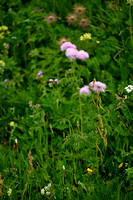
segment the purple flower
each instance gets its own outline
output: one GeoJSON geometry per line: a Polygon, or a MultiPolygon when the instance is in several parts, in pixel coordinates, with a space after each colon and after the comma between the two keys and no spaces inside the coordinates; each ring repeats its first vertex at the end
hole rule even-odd
{"type": "Polygon", "coordinates": [[[70,42],[66,42],[62,44],[60,48],[61,48],[61,51],[68,50],[66,49],[70,48],[76,49],[76,46],[70,42]]]}
{"type": "Polygon", "coordinates": [[[89,89],[89,86],[85,86],[80,89],[80,94],[85,93],[86,94],[90,94],[91,93],[89,89]]]}
{"type": "Polygon", "coordinates": [[[77,49],[72,48],[68,48],[66,51],[65,56],[66,54],[66,58],[67,56],[71,61],[76,59],[77,57],[78,52],[77,49]]]}
{"type": "Polygon", "coordinates": [[[9,45],[7,45],[4,47],[8,49],[9,47],[9,45]]]}
{"type": "Polygon", "coordinates": [[[89,58],[89,54],[83,50],[79,50],[81,51],[78,51],[77,55],[77,59],[83,60],[87,60],[85,59],[89,58]]]}
{"type": "Polygon", "coordinates": [[[107,85],[98,81],[95,82],[93,81],[89,83],[89,85],[91,89],[92,90],[96,92],[105,92],[106,86],[107,85]]]}
{"type": "Polygon", "coordinates": [[[52,82],[53,80],[54,79],[49,79],[49,82],[52,82]]]}
{"type": "Polygon", "coordinates": [[[4,97],[6,96],[2,96],[2,99],[6,98],[4,97]]]}
{"type": "Polygon", "coordinates": [[[58,79],[53,80],[56,82],[58,82],[58,79]]]}
{"type": "Polygon", "coordinates": [[[8,82],[8,79],[5,79],[4,82],[8,82]]]}
{"type": "Polygon", "coordinates": [[[40,9],[36,8],[35,11],[38,11],[40,9]]]}
{"type": "Polygon", "coordinates": [[[39,71],[37,76],[38,76],[42,75],[42,71],[39,71]]]}
{"type": "Polygon", "coordinates": [[[68,70],[71,71],[71,69],[68,70]]]}

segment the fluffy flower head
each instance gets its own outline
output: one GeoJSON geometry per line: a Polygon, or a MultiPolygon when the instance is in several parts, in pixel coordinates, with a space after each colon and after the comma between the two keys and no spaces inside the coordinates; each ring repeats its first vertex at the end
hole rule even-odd
{"type": "Polygon", "coordinates": [[[74,6],[73,11],[74,9],[74,13],[80,15],[84,14],[84,13],[86,9],[85,7],[81,6],[74,6]]]}
{"type": "Polygon", "coordinates": [[[77,16],[74,14],[69,14],[66,18],[68,25],[74,24],[77,20],[77,16]]]}
{"type": "Polygon", "coordinates": [[[87,60],[85,59],[89,58],[89,54],[83,50],[79,50],[81,51],[78,51],[77,55],[77,59],[83,60],[87,60]]]}
{"type": "Polygon", "coordinates": [[[45,17],[45,21],[46,20],[48,24],[54,24],[57,20],[57,16],[53,13],[51,14],[49,14],[49,15],[45,17]]]}
{"type": "Polygon", "coordinates": [[[76,49],[72,48],[68,48],[66,51],[65,56],[66,54],[66,58],[67,57],[71,60],[69,61],[76,60],[78,52],[76,49]]]}
{"type": "Polygon", "coordinates": [[[89,89],[89,86],[85,86],[80,89],[80,94],[85,93],[83,94],[87,94],[86,95],[91,93],[89,89]]]}
{"type": "Polygon", "coordinates": [[[82,18],[79,22],[79,24],[81,27],[86,28],[89,24],[90,23],[88,19],[89,18],[82,18]]]}
{"type": "Polygon", "coordinates": [[[89,83],[89,85],[91,89],[92,90],[96,92],[105,92],[106,86],[105,84],[100,82],[101,81],[94,81],[96,82],[93,81],[89,83]]]}
{"type": "Polygon", "coordinates": [[[61,51],[68,50],[66,49],[71,48],[76,49],[77,47],[73,44],[70,42],[66,42],[62,44],[61,47],[61,51]]]}

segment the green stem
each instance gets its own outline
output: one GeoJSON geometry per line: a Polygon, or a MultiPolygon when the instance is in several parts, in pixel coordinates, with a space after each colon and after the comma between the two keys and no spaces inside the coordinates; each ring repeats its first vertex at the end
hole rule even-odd
{"type": "Polygon", "coordinates": [[[81,123],[81,134],[83,137],[83,122],[82,111],[81,98],[79,94],[79,101],[80,107],[80,111],[81,123]]]}
{"type": "Polygon", "coordinates": [[[130,23],[129,32],[130,30],[131,43],[133,45],[132,30],[132,17],[131,12],[132,8],[130,3],[129,10],[129,15],[130,23]]]}
{"type": "MultiPolygon", "coordinates": [[[[83,122],[82,111],[82,107],[80,94],[79,93],[79,98],[80,112],[81,126],[81,134],[83,137],[83,122]]],[[[74,77],[78,87],[79,89],[77,78],[75,74],[75,69],[73,65],[72,64],[72,69],[74,77]]],[[[77,64],[77,63],[76,62],[76,64],[77,64]]]]}

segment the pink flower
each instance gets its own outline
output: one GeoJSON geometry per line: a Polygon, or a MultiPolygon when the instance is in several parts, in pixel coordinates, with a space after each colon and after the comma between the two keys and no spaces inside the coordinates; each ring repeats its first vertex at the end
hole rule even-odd
{"type": "Polygon", "coordinates": [[[96,92],[105,92],[106,86],[106,84],[99,82],[101,81],[97,81],[95,82],[93,81],[89,83],[89,85],[91,89],[92,90],[96,92]]]}
{"type": "Polygon", "coordinates": [[[91,93],[89,89],[89,86],[85,86],[80,89],[80,94],[85,93],[86,94],[90,94],[91,93]]]}
{"type": "Polygon", "coordinates": [[[77,59],[83,60],[87,60],[85,59],[89,58],[89,54],[83,50],[80,50],[79,52],[78,50],[77,59]]]}
{"type": "Polygon", "coordinates": [[[75,45],[70,42],[65,42],[61,45],[60,49],[61,47],[61,51],[68,50],[66,49],[71,48],[76,49],[77,47],[75,45]]]}
{"type": "Polygon", "coordinates": [[[40,71],[39,71],[37,76],[43,75],[41,74],[44,72],[40,71]]]}
{"type": "Polygon", "coordinates": [[[49,82],[52,82],[53,80],[54,79],[49,79],[49,82]]]}
{"type": "Polygon", "coordinates": [[[68,48],[66,51],[65,56],[66,54],[66,58],[67,56],[71,61],[76,59],[77,57],[78,51],[76,49],[72,48],[68,48]]]}
{"type": "Polygon", "coordinates": [[[56,82],[58,82],[58,79],[53,80],[56,82]]]}

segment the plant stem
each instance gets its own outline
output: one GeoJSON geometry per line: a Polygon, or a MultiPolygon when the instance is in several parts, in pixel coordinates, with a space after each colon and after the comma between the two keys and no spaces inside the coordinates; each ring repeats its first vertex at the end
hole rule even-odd
{"type": "Polygon", "coordinates": [[[128,129],[132,132],[133,132],[133,130],[123,121],[119,115],[118,116],[118,117],[128,129]]]}
{"type": "Polygon", "coordinates": [[[132,30],[132,17],[131,13],[132,7],[130,3],[129,10],[129,15],[130,23],[129,32],[130,30],[131,43],[133,45],[132,30]]]}
{"type": "Polygon", "coordinates": [[[83,137],[83,122],[82,111],[81,98],[79,94],[79,99],[80,107],[80,111],[81,123],[81,134],[83,137]]]}

